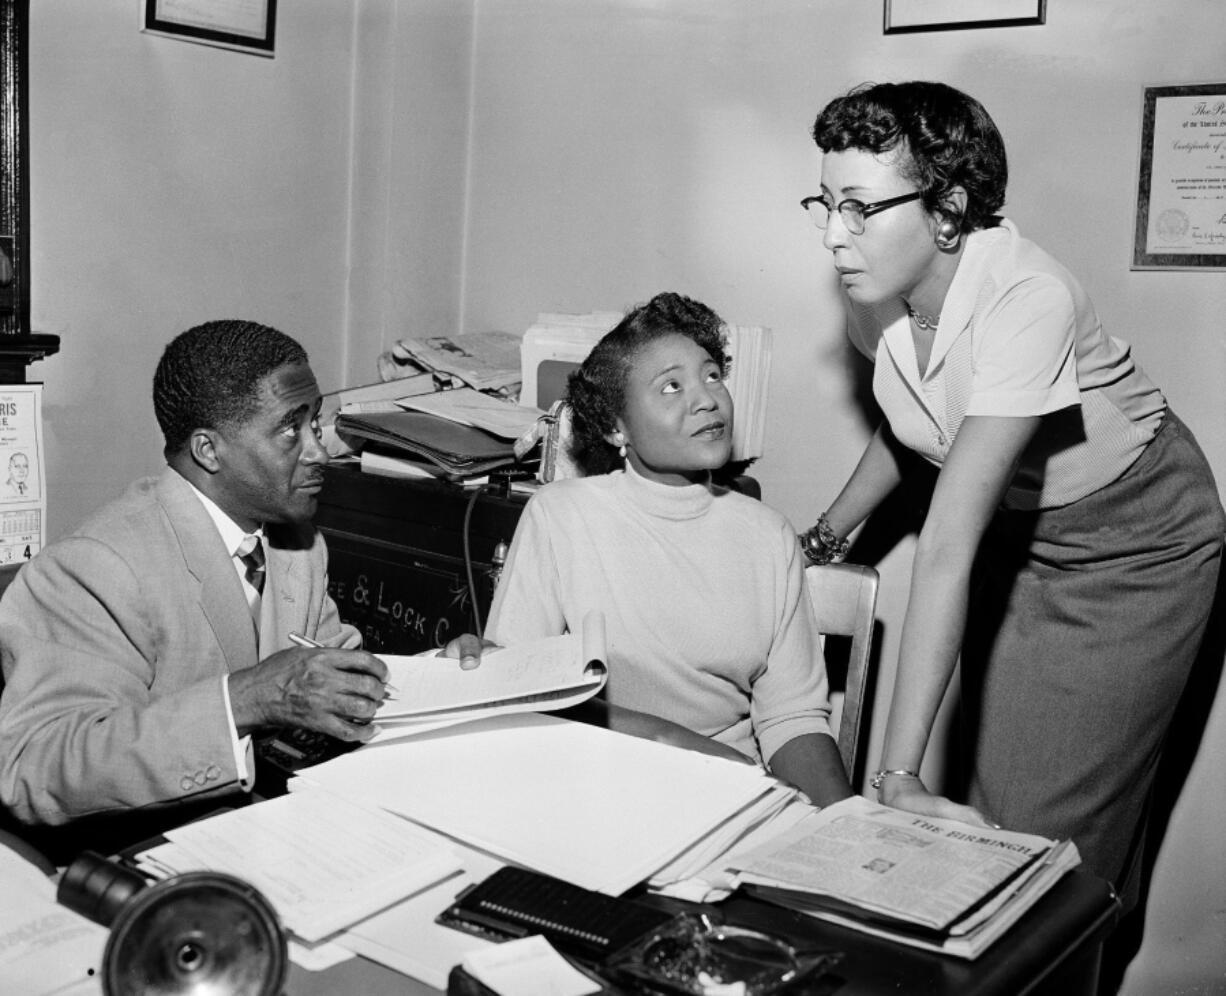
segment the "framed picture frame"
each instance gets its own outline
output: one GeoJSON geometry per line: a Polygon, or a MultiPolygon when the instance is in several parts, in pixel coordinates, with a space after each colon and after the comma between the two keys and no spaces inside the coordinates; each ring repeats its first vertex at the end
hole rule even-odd
{"type": "Polygon", "coordinates": [[[1045,24],[1046,0],[884,0],[884,33],[889,34],[960,29],[1036,25],[1045,24]]]}
{"type": "Polygon", "coordinates": [[[1226,82],[1144,87],[1136,217],[1132,270],[1226,270],[1226,82]]]}
{"type": "Polygon", "coordinates": [[[24,335],[30,332],[29,201],[28,138],[28,74],[27,57],[28,35],[28,0],[0,0],[0,336],[24,335]]]}
{"type": "Polygon", "coordinates": [[[276,0],[141,0],[143,11],[143,31],[187,41],[272,57],[275,50],[276,0]]]}

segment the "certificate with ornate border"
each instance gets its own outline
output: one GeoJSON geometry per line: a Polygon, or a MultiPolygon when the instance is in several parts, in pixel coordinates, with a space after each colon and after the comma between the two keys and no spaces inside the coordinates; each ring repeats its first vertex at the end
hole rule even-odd
{"type": "Polygon", "coordinates": [[[142,0],[144,11],[143,30],[184,40],[268,56],[273,56],[275,41],[276,0],[142,0]]]}
{"type": "Polygon", "coordinates": [[[1226,83],[1145,87],[1144,92],[1136,222],[1132,269],[1226,269],[1226,83]]]}

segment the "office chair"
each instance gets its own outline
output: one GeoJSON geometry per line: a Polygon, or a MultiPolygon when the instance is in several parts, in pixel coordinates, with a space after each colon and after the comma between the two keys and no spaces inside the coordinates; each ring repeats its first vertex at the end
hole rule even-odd
{"type": "Polygon", "coordinates": [[[857,783],[857,763],[866,699],[870,692],[871,653],[879,575],[873,567],[843,563],[806,567],[806,578],[819,629],[823,635],[850,638],[847,660],[844,696],[838,731],[838,747],[853,789],[857,783]]]}

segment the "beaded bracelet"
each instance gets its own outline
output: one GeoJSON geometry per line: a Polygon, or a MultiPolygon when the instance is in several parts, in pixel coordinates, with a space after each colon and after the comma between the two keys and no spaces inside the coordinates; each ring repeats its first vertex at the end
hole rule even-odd
{"type": "Polygon", "coordinates": [[[836,536],[824,512],[813,527],[800,535],[800,543],[806,559],[813,565],[820,565],[843,562],[850,546],[849,540],[836,536]]]}

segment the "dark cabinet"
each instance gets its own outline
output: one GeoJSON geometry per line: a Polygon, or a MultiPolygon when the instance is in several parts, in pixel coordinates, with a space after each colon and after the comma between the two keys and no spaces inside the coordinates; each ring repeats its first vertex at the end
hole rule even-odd
{"type": "Polygon", "coordinates": [[[329,550],[329,588],[343,620],[360,629],[365,647],[371,651],[402,654],[437,647],[464,632],[474,632],[487,616],[496,576],[495,553],[500,543],[509,544],[527,497],[496,484],[478,488],[425,479],[397,479],[362,473],[354,464],[330,464],[314,522],[326,537],[329,550]]]}

